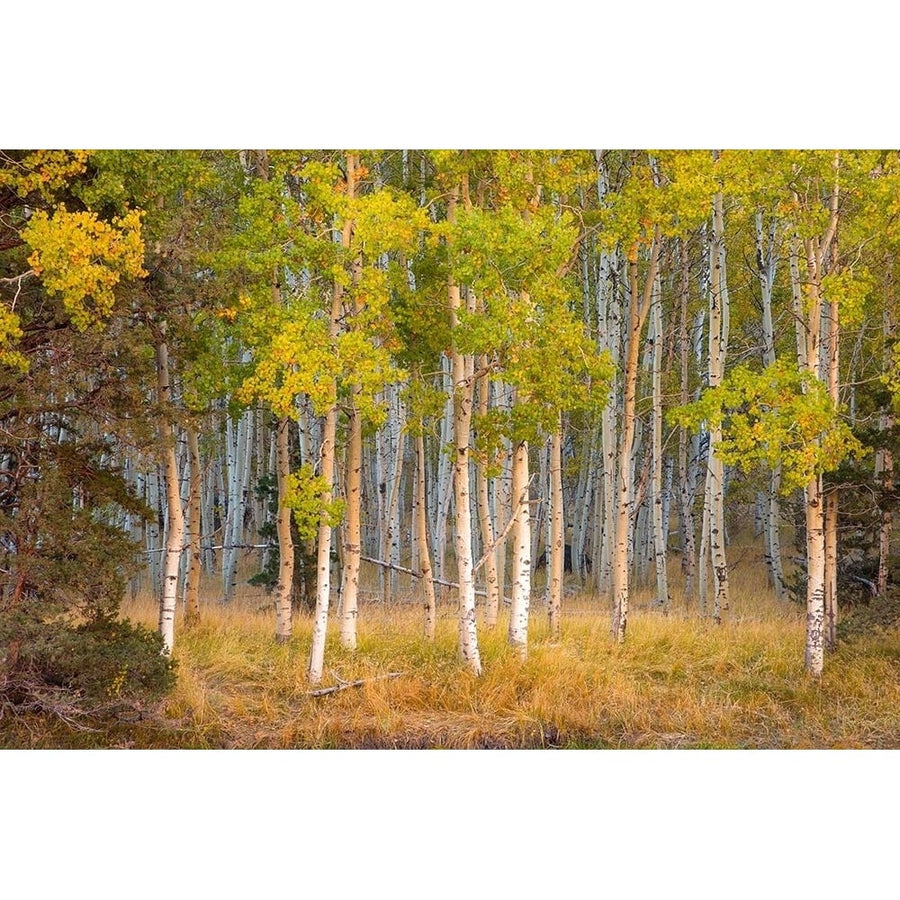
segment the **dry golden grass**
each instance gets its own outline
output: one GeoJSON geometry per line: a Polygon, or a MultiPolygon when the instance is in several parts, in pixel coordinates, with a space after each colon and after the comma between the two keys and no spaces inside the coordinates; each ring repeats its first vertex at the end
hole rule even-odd
{"type": "MultiPolygon", "coordinates": [[[[900,639],[895,635],[874,636],[842,647],[829,658],[820,683],[804,675],[802,610],[795,604],[780,607],[767,590],[760,561],[753,554],[734,569],[732,607],[721,627],[701,618],[677,596],[668,618],[650,607],[650,588],[635,592],[625,646],[615,646],[610,639],[608,603],[588,596],[571,596],[565,601],[562,639],[550,642],[542,603],[534,603],[528,660],[522,662],[507,645],[505,620],[494,631],[478,630],[485,674],[475,679],[458,661],[455,604],[450,600],[441,605],[435,644],[423,641],[421,605],[411,597],[386,605],[371,600],[360,607],[358,652],[345,652],[332,632],[327,644],[325,686],[363,679],[365,684],[320,697],[311,696],[305,675],[311,636],[311,620],[298,616],[291,643],[274,644],[274,614],[265,595],[249,589],[229,606],[207,603],[201,625],[176,630],[178,685],[155,720],[113,726],[106,733],[66,736],[56,728],[31,742],[42,746],[235,747],[249,748],[430,747],[588,747],[659,748],[900,747],[900,639]],[[403,672],[399,678],[378,678],[390,672],[403,672]]],[[[147,597],[127,602],[123,614],[150,625],[156,621],[156,608],[147,597]]]]}

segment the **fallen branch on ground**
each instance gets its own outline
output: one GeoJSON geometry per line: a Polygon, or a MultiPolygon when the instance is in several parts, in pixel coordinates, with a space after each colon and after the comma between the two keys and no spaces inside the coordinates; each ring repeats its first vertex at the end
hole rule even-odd
{"type": "Polygon", "coordinates": [[[350,688],[359,687],[367,683],[371,682],[399,677],[407,673],[404,672],[392,672],[383,675],[375,676],[371,678],[357,680],[349,682],[341,682],[334,686],[315,690],[307,692],[308,696],[317,697],[323,696],[350,688]]]}

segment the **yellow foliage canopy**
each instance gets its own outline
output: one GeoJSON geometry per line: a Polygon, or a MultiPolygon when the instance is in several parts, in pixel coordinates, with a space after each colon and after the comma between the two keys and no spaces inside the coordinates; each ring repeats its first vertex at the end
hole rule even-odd
{"type": "Polygon", "coordinates": [[[36,211],[23,231],[23,238],[32,250],[28,260],[34,272],[41,278],[49,294],[59,296],[75,327],[82,331],[101,322],[111,313],[115,300],[113,289],[123,279],[147,276],[143,268],[144,247],[141,235],[141,213],[134,210],[107,223],[92,212],[69,212],[62,205],[50,215],[40,210],[36,211]]]}

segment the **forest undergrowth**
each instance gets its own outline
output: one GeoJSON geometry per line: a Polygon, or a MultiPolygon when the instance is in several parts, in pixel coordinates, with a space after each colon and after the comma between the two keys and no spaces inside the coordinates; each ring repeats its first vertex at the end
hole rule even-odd
{"type": "MultiPolygon", "coordinates": [[[[312,621],[298,614],[291,642],[279,646],[273,641],[274,617],[265,594],[248,589],[229,605],[206,603],[200,624],[187,629],[178,621],[177,686],[164,702],[134,718],[79,728],[30,716],[7,717],[0,725],[0,744],[7,747],[230,748],[900,748],[900,644],[894,631],[873,633],[839,645],[819,682],[803,673],[803,611],[799,603],[778,604],[759,577],[765,570],[749,561],[733,574],[733,603],[721,626],[699,617],[695,603],[684,605],[677,583],[669,617],[651,607],[650,589],[637,593],[624,646],[611,641],[608,602],[572,591],[565,602],[561,641],[550,642],[543,604],[533,603],[528,660],[522,661],[507,643],[504,617],[495,630],[478,627],[485,674],[476,679],[457,659],[456,604],[451,596],[441,603],[435,644],[423,640],[421,604],[407,592],[388,605],[371,599],[360,606],[358,652],[341,649],[336,633],[328,635],[325,687],[342,688],[325,695],[312,695],[306,676],[312,621]]],[[[127,601],[122,615],[152,626],[158,613],[149,595],[127,601]]]]}

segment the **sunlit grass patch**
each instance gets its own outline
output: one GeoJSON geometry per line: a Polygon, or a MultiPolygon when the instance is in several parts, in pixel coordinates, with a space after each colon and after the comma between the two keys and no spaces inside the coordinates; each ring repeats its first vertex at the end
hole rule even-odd
{"type": "MultiPolygon", "coordinates": [[[[297,615],[292,639],[283,645],[274,642],[274,615],[264,595],[248,594],[228,604],[206,603],[201,622],[187,629],[179,619],[176,640],[179,681],[153,721],[116,725],[108,735],[66,736],[57,728],[23,745],[317,748],[479,748],[510,747],[679,748],[900,747],[900,639],[887,632],[845,644],[829,656],[821,682],[808,679],[803,670],[804,630],[800,605],[779,605],[760,583],[758,566],[735,581],[732,605],[722,626],[698,616],[695,604],[675,603],[668,617],[650,606],[650,590],[636,593],[624,646],[612,643],[608,604],[586,594],[567,597],[560,640],[550,641],[544,606],[538,597],[533,604],[528,657],[523,661],[507,642],[507,616],[492,630],[479,621],[479,642],[484,671],[477,679],[459,662],[454,602],[441,604],[435,643],[423,640],[421,603],[407,595],[386,603],[371,600],[361,604],[357,651],[341,648],[335,620],[330,624],[323,687],[341,688],[324,696],[313,696],[306,675],[312,628],[309,616],[297,615]]],[[[155,603],[140,596],[126,605],[123,614],[149,625],[156,621],[155,603]]]]}

